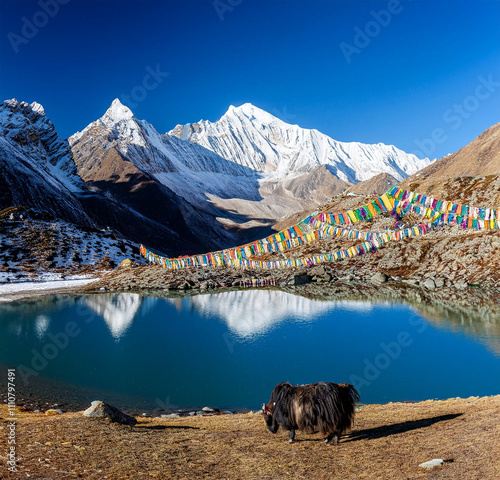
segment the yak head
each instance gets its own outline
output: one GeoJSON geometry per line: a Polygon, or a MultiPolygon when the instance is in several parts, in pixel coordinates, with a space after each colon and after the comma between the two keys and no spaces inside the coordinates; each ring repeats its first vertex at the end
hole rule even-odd
{"type": "Polygon", "coordinates": [[[262,408],[266,424],[269,431],[274,434],[276,433],[279,427],[279,425],[275,420],[273,417],[272,412],[272,408],[274,408],[275,404],[270,402],[267,406],[264,402],[262,405],[262,408]]]}

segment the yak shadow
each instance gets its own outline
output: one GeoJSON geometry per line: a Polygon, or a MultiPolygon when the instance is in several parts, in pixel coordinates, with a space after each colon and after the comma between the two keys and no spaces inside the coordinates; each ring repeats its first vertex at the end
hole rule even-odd
{"type": "Polygon", "coordinates": [[[134,425],[134,430],[140,429],[143,430],[164,430],[169,429],[176,430],[174,429],[188,430],[193,429],[197,430],[201,428],[200,427],[196,427],[181,425],[177,426],[173,425],[154,425],[150,426],[146,425],[134,425]]]}
{"type": "Polygon", "coordinates": [[[443,421],[452,420],[464,414],[462,413],[458,413],[454,414],[450,414],[404,422],[367,429],[359,430],[353,432],[344,439],[342,443],[366,439],[376,439],[389,436],[407,432],[413,430],[428,427],[436,423],[443,421]]]}
{"type": "MultiPolygon", "coordinates": [[[[464,414],[462,413],[457,413],[455,414],[450,414],[410,421],[373,428],[354,431],[350,434],[342,435],[340,443],[344,443],[361,440],[368,440],[381,438],[431,426],[435,423],[454,419],[464,414]]],[[[295,442],[323,442],[323,438],[311,438],[297,439],[296,437],[295,442]]]]}

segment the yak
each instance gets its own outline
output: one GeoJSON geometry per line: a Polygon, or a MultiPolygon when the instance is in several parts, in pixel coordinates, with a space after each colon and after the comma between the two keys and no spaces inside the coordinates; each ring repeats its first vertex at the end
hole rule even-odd
{"type": "Polygon", "coordinates": [[[266,424],[270,432],[275,434],[280,426],[284,429],[289,431],[289,442],[293,442],[295,437],[295,431],[299,430],[305,433],[315,433],[320,432],[324,438],[324,442],[330,445],[336,445],[339,441],[342,434],[352,427],[355,411],[355,403],[359,401],[359,395],[353,385],[345,383],[320,382],[312,384],[294,386],[289,383],[281,383],[273,389],[269,403],[262,405],[266,424]]]}

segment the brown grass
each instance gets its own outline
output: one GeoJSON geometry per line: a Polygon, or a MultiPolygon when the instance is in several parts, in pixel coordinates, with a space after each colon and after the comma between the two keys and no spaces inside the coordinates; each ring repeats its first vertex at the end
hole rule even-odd
{"type": "MultiPolygon", "coordinates": [[[[423,402],[415,404],[400,403],[364,406],[357,413],[356,424],[351,434],[343,437],[338,446],[327,447],[318,436],[298,433],[294,444],[288,444],[286,434],[280,430],[277,435],[267,433],[261,414],[222,415],[213,417],[193,417],[174,419],[140,419],[137,427],[131,428],[100,420],[84,418],[80,412],[54,416],[19,412],[17,424],[19,471],[15,476],[5,471],[6,420],[1,420],[0,443],[0,474],[4,479],[21,478],[52,479],[80,478],[91,479],[140,479],[144,478],[207,479],[409,479],[426,478],[461,479],[500,479],[500,396],[492,397],[423,402]],[[430,471],[425,470],[417,465],[434,458],[443,458],[449,462],[430,471]]],[[[1,417],[7,418],[5,407],[1,417]]]]}

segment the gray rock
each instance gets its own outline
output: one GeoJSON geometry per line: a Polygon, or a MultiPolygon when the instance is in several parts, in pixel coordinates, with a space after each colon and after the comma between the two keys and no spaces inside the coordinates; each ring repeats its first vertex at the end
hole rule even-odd
{"type": "Polygon", "coordinates": [[[206,406],[202,408],[202,411],[208,413],[214,413],[219,412],[219,409],[213,408],[206,406]]]}
{"type": "Polygon", "coordinates": [[[436,288],[440,288],[444,287],[445,283],[445,280],[442,278],[438,278],[434,279],[434,280],[436,288]]]}
{"type": "Polygon", "coordinates": [[[173,413],[171,414],[163,414],[162,413],[161,418],[180,418],[180,415],[173,413]]]}
{"type": "Polygon", "coordinates": [[[347,275],[339,278],[339,281],[342,282],[349,282],[353,280],[354,278],[354,276],[352,275],[347,275]]]}
{"type": "Polygon", "coordinates": [[[423,282],[423,286],[428,289],[430,290],[434,290],[436,287],[436,285],[433,278],[428,278],[423,282]]]}
{"type": "Polygon", "coordinates": [[[109,418],[113,422],[134,426],[137,422],[136,419],[122,412],[115,407],[112,406],[101,401],[93,401],[88,409],[83,412],[84,416],[89,417],[105,418],[109,418]]]}
{"type": "Polygon", "coordinates": [[[439,466],[443,464],[444,463],[444,459],[432,459],[432,460],[419,464],[419,468],[420,467],[427,469],[431,469],[437,466],[439,466]]]}
{"type": "Polygon", "coordinates": [[[458,289],[464,289],[468,287],[468,283],[464,280],[460,279],[454,282],[454,287],[458,289]]]}
{"type": "Polygon", "coordinates": [[[326,274],[326,272],[324,266],[319,265],[321,266],[316,266],[309,269],[309,275],[314,276],[316,276],[320,277],[326,274]]]}
{"type": "Polygon", "coordinates": [[[317,275],[313,276],[312,280],[313,282],[322,283],[327,283],[331,281],[332,277],[330,274],[325,272],[325,273],[321,275],[317,275]]]}
{"type": "Polygon", "coordinates": [[[376,285],[380,285],[386,282],[388,277],[387,276],[387,275],[381,272],[378,272],[374,274],[370,279],[371,282],[376,285]]]}

